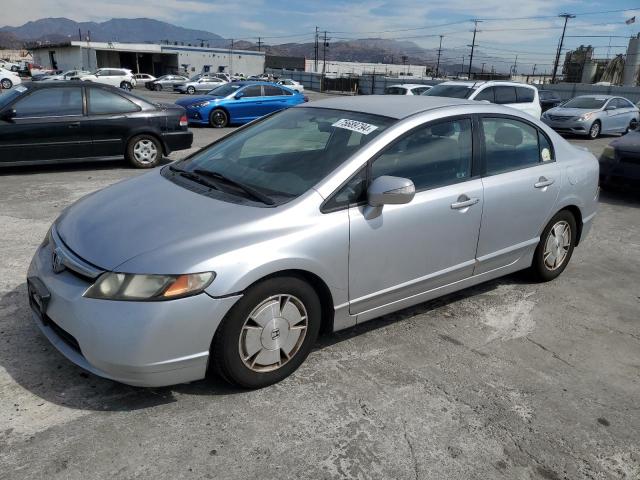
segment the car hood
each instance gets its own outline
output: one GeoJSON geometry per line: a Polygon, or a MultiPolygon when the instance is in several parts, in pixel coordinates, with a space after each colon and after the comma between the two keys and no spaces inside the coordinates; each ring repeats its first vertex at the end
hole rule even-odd
{"type": "Polygon", "coordinates": [[[597,113],[601,110],[573,108],[567,108],[557,107],[555,108],[549,109],[546,113],[553,115],[564,116],[569,117],[580,116],[584,114],[592,112],[597,113]]]}
{"type": "Polygon", "coordinates": [[[186,107],[193,104],[208,101],[220,100],[224,97],[210,95],[206,95],[202,96],[191,97],[183,99],[177,100],[175,103],[184,107],[186,107]]]}
{"type": "Polygon", "coordinates": [[[620,151],[640,154],[640,132],[636,131],[630,131],[630,132],[614,140],[610,144],[611,146],[620,151]]]}
{"type": "Polygon", "coordinates": [[[222,201],[189,190],[163,177],[159,170],[123,181],[83,198],[66,210],[56,222],[57,232],[68,247],[83,259],[103,269],[139,273],[179,274],[197,272],[204,262],[219,254],[268,237],[274,231],[272,222],[263,223],[259,221],[281,213],[282,208],[264,208],[222,201]]]}

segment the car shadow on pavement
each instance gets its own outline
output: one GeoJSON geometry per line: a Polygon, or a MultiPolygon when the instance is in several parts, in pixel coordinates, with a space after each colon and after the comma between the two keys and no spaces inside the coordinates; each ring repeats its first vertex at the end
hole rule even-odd
{"type": "MultiPolygon", "coordinates": [[[[78,367],[67,359],[52,346],[33,322],[27,300],[26,284],[24,283],[0,297],[0,337],[4,343],[0,351],[0,365],[15,383],[40,398],[58,405],[75,409],[101,411],[131,411],[176,402],[176,394],[215,396],[223,396],[244,393],[248,390],[232,387],[219,378],[209,377],[200,381],[168,387],[154,388],[132,387],[97,376],[78,367]]],[[[314,349],[323,349],[360,335],[476,295],[491,291],[503,284],[531,284],[527,276],[519,273],[462,290],[379,318],[336,333],[328,333],[321,336],[314,349]]]]}
{"type": "MultiPolygon", "coordinates": [[[[8,175],[25,175],[72,172],[79,171],[95,171],[121,169],[127,169],[136,170],[124,158],[121,160],[80,161],[76,162],[17,166],[0,168],[0,177],[8,175]]],[[[164,155],[158,166],[163,166],[174,161],[164,155]]]]}
{"type": "Polygon", "coordinates": [[[129,386],[97,376],[78,367],[63,356],[48,340],[33,321],[27,299],[26,282],[0,297],[0,366],[13,381],[37,397],[61,406],[75,409],[105,411],[131,411],[176,402],[175,394],[200,395],[214,396],[219,395],[231,395],[247,391],[235,388],[216,378],[210,378],[197,382],[169,387],[153,388],[142,388],[129,386]]]}

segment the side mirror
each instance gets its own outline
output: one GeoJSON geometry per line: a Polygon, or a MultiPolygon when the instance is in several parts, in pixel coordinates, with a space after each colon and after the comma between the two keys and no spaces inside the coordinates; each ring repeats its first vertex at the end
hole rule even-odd
{"type": "Polygon", "coordinates": [[[243,92],[239,92],[234,95],[234,97],[237,101],[238,100],[244,97],[244,93],[243,92]]]}
{"type": "Polygon", "coordinates": [[[415,188],[414,184],[410,179],[391,176],[382,176],[377,178],[372,182],[367,191],[368,204],[365,208],[364,215],[367,220],[372,219],[381,215],[383,205],[404,204],[411,202],[415,195],[415,188]]]}
{"type": "Polygon", "coordinates": [[[7,121],[12,121],[12,119],[16,117],[17,113],[15,109],[16,108],[11,108],[1,113],[0,117],[1,119],[7,121]]]}

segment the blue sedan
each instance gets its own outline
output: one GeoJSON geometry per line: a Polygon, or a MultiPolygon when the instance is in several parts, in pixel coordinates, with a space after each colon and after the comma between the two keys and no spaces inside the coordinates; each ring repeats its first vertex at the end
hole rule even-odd
{"type": "Polygon", "coordinates": [[[231,124],[244,124],[273,112],[291,107],[307,101],[307,97],[297,92],[273,83],[263,82],[234,82],[223,85],[212,90],[206,96],[194,97],[179,100],[175,103],[182,106],[186,109],[189,124],[210,125],[217,128],[225,127],[231,124]]]}

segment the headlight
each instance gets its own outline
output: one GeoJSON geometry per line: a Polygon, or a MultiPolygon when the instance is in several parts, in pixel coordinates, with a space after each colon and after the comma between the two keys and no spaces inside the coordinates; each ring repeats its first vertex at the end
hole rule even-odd
{"type": "Polygon", "coordinates": [[[215,273],[210,272],[180,275],[154,275],[107,272],[100,276],[96,282],[85,292],[84,296],[90,298],[114,300],[127,300],[150,301],[167,300],[189,296],[200,293],[209,286],[215,277],[215,273]]]}
{"type": "Polygon", "coordinates": [[[585,121],[591,119],[595,114],[594,112],[590,112],[580,116],[578,119],[580,121],[585,121]]]}
{"type": "Polygon", "coordinates": [[[210,101],[203,101],[201,102],[195,103],[191,105],[192,107],[199,108],[204,107],[208,105],[209,105],[210,101]]]}
{"type": "Polygon", "coordinates": [[[601,155],[601,158],[606,159],[615,159],[615,148],[609,145],[604,148],[604,149],[601,155]]]}

